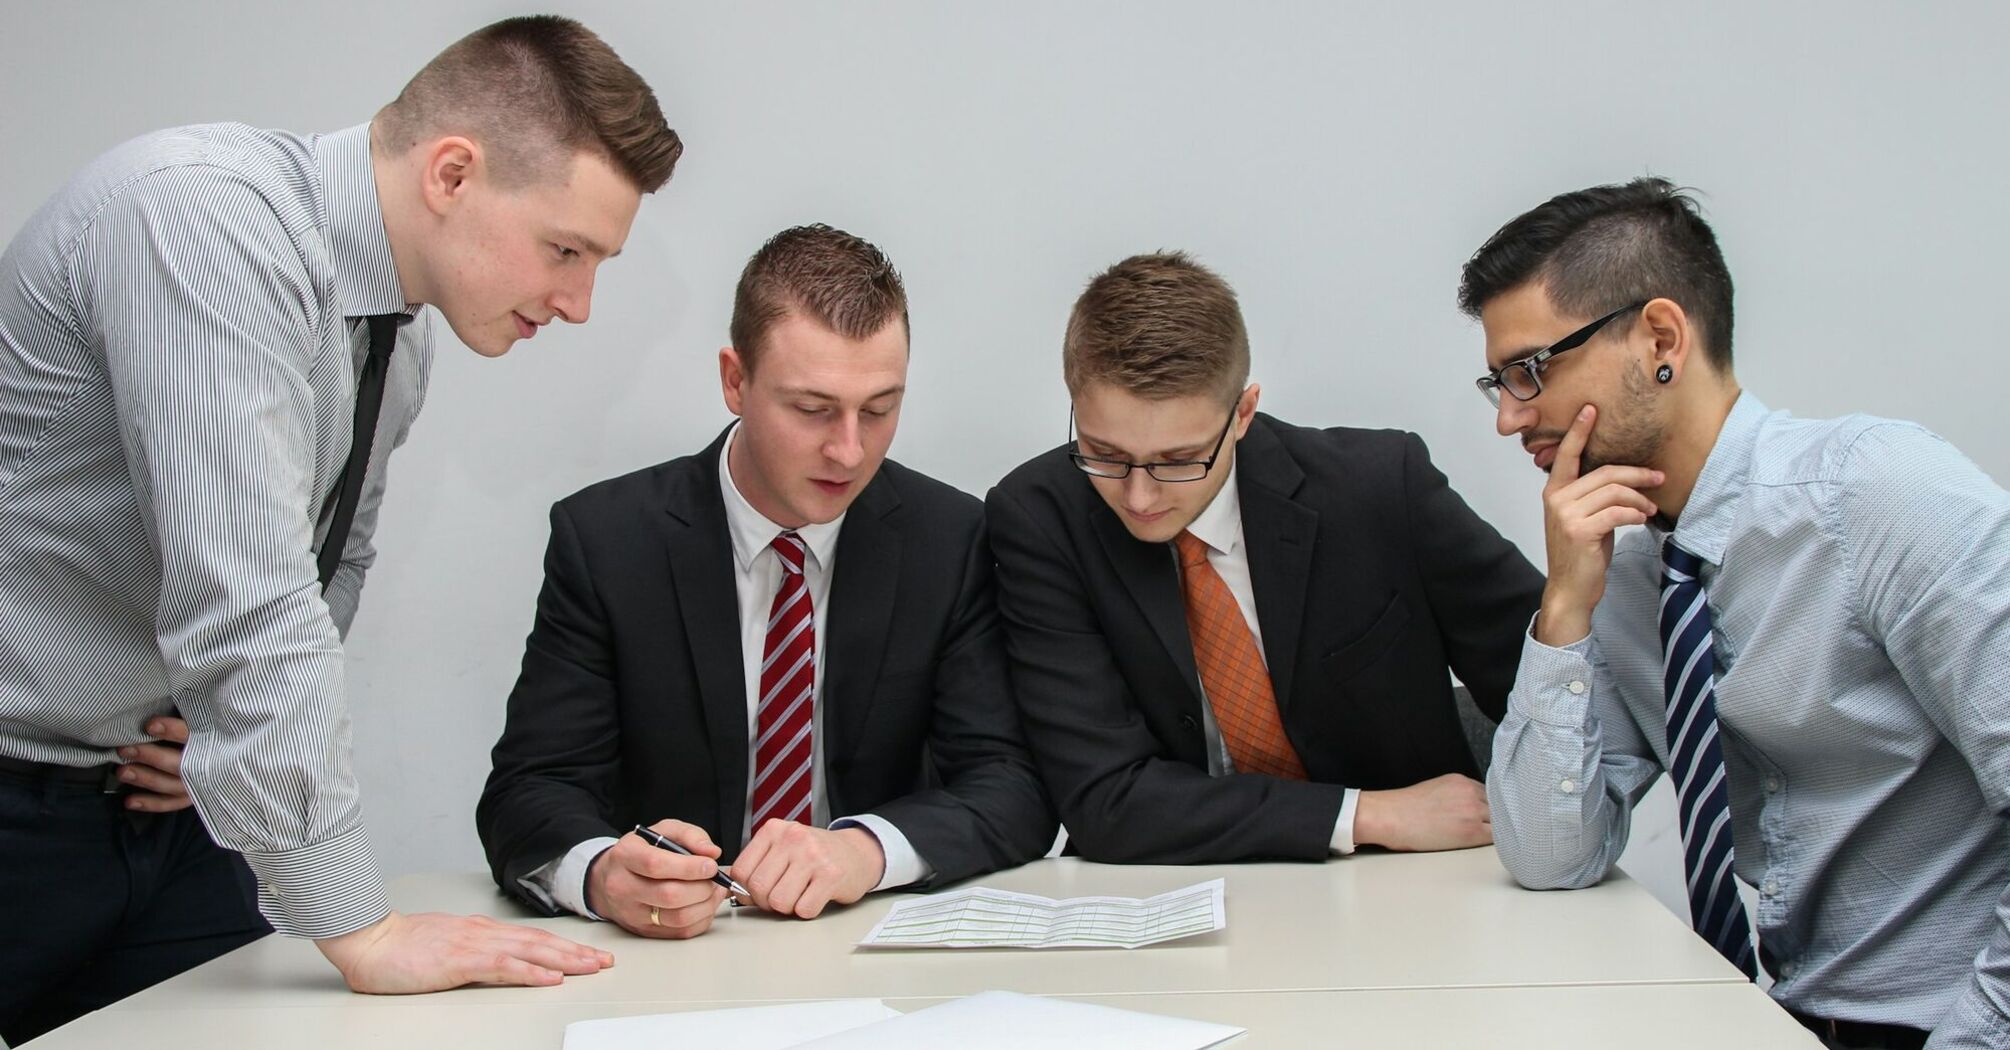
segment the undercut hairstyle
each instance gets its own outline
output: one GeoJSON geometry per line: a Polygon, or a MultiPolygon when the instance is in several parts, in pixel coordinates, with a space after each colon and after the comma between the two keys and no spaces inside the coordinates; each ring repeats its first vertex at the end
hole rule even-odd
{"type": "Polygon", "coordinates": [[[678,135],[668,127],[651,88],[605,42],[578,22],[561,16],[542,15],[508,18],[476,31],[447,48],[417,73],[394,101],[377,113],[376,130],[386,148],[400,154],[423,142],[449,135],[464,135],[481,146],[493,180],[510,189],[564,178],[573,157],[582,151],[600,156],[645,194],[656,191],[668,180],[683,148],[678,135]]]}
{"type": "Polygon", "coordinates": [[[1142,399],[1163,400],[1201,394],[1232,403],[1247,384],[1250,358],[1248,337],[1235,293],[1225,280],[1180,251],[1166,251],[1129,257],[1092,278],[1074,305],[1064,337],[1063,360],[1065,381],[1072,396],[1092,383],[1105,382],[1142,399]]]}
{"type": "Polygon", "coordinates": [[[1701,349],[1716,368],[1727,373],[1732,365],[1733,283],[1715,236],[1690,192],[1662,178],[1651,176],[1559,195],[1509,222],[1483,244],[1464,267],[1458,297],[1461,310],[1477,320],[1487,303],[1532,281],[1541,285],[1559,312],[1589,319],[1658,297],[1679,303],[1701,334],[1701,349]]]}
{"type": "Polygon", "coordinates": [[[908,332],[907,298],[902,278],[887,256],[877,247],[859,237],[820,223],[789,228],[771,237],[748,261],[737,284],[728,338],[749,375],[771,328],[787,316],[799,315],[848,340],[862,340],[875,334],[895,320],[908,332]]]}

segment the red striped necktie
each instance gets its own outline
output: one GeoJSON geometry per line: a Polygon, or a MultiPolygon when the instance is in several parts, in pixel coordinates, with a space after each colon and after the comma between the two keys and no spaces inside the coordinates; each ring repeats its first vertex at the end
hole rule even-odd
{"type": "Polygon", "coordinates": [[[757,830],[769,818],[811,823],[812,744],[815,662],[815,635],[813,610],[805,572],[806,544],[795,532],[784,532],[771,543],[785,570],[769,613],[760,677],[751,828],[757,830]]]}

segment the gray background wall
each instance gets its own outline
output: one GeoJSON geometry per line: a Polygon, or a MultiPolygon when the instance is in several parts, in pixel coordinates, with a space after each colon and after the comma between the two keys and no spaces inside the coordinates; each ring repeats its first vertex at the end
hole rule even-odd
{"type": "MultiPolygon", "coordinates": [[[[1067,307],[1089,273],[1139,249],[1185,247],[1224,273],[1241,291],[1266,408],[1294,421],[1418,430],[1467,500],[1542,563],[1538,477],[1469,385],[1480,369],[1480,334],[1451,305],[1459,265],[1499,223],[1557,191],[1654,172],[1702,189],[1738,282],[1738,375],[1772,404],[1809,416],[1861,411],[1920,420],[1951,439],[1999,480],[2010,477],[2001,411],[2001,336],[1989,304],[2003,282],[2010,209],[2002,184],[2010,6],[1984,3],[1249,3],[557,3],[601,33],[650,80],[689,149],[668,191],[645,203],[625,255],[604,268],[589,326],[549,330],[502,361],[482,361],[444,334],[428,408],[395,465],[374,574],[349,649],[357,753],[374,841],[391,872],[479,866],[471,815],[533,608],[549,502],[591,481],[699,448],[726,422],[714,371],[738,266],[766,235],[790,223],[825,220],[876,240],[904,269],[914,306],[911,390],[894,456],[974,492],[1064,434],[1057,347],[1067,307]]],[[[164,4],[8,4],[0,54],[0,233],[9,236],[77,165],[124,138],[162,125],[228,119],[311,132],[365,121],[429,56],[468,30],[519,9],[478,1],[164,4]]],[[[1659,788],[1626,863],[1680,908],[1671,812],[1659,788]]]]}

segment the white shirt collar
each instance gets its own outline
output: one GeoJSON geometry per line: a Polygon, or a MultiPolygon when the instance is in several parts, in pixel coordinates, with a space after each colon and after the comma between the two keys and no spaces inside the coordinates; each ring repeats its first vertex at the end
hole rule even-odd
{"type": "Polygon", "coordinates": [[[738,435],[737,422],[721,450],[719,465],[721,488],[733,550],[739,571],[744,574],[750,572],[754,561],[782,532],[793,531],[807,544],[810,555],[824,572],[830,572],[844,513],[828,523],[814,523],[790,530],[771,521],[753,507],[740,491],[732,477],[729,458],[731,448],[738,435]]]}
{"type": "Polygon", "coordinates": [[[1243,542],[1243,525],[1240,514],[1236,462],[1232,460],[1227,478],[1216,495],[1186,529],[1217,552],[1232,555],[1238,553],[1243,542]]]}

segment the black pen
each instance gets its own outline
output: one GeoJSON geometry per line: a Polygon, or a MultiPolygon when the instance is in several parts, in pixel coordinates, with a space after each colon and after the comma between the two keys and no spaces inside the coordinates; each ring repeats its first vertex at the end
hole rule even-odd
{"type": "MultiPolygon", "coordinates": [[[[644,826],[638,825],[633,830],[642,840],[658,848],[687,856],[695,856],[690,850],[644,826]]],[[[726,874],[723,868],[715,871],[710,881],[724,888],[728,889],[730,893],[751,899],[750,891],[726,874]]]]}

